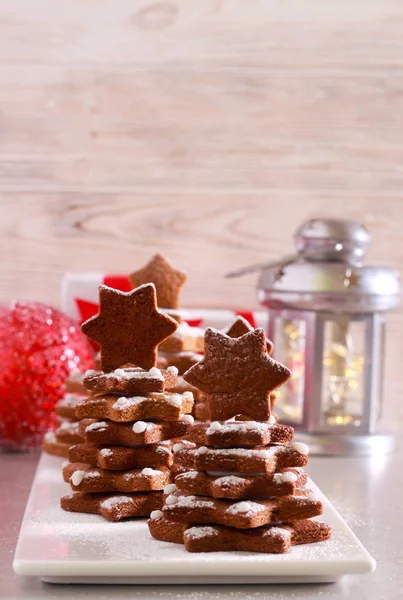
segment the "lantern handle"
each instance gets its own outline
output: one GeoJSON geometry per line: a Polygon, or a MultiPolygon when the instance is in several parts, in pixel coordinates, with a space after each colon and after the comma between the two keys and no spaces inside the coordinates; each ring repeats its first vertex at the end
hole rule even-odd
{"type": "Polygon", "coordinates": [[[267,268],[280,268],[280,269],[293,263],[300,258],[300,254],[292,254],[294,255],[289,255],[281,259],[281,260],[264,263],[257,263],[226,273],[224,277],[227,278],[234,278],[242,276],[251,273],[257,272],[267,268]]]}

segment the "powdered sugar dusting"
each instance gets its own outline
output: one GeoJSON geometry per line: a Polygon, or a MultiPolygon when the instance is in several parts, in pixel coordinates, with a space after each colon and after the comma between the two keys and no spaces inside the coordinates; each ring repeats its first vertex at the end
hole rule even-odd
{"type": "Polygon", "coordinates": [[[291,538],[291,533],[289,530],[279,527],[274,526],[270,528],[264,532],[263,537],[271,537],[276,536],[276,537],[280,536],[281,537],[285,540],[290,540],[291,538]]]}
{"type": "Polygon", "coordinates": [[[85,429],[86,432],[102,431],[104,431],[106,430],[108,426],[106,422],[104,421],[101,421],[90,424],[85,429]]]}
{"type": "Polygon", "coordinates": [[[123,508],[123,506],[130,506],[133,502],[131,498],[127,496],[113,496],[101,502],[101,504],[102,508],[107,509],[119,508],[123,508]]]}
{"type": "Polygon", "coordinates": [[[188,495],[190,496],[169,496],[166,501],[168,505],[168,499],[172,497],[176,498],[176,502],[173,503],[178,507],[194,508],[203,509],[209,508],[210,509],[215,509],[215,503],[209,500],[202,499],[197,496],[188,495]]]}
{"type": "Polygon", "coordinates": [[[195,540],[204,538],[209,537],[215,537],[219,535],[218,531],[214,527],[208,526],[193,526],[186,530],[185,534],[186,538],[195,540]]]}

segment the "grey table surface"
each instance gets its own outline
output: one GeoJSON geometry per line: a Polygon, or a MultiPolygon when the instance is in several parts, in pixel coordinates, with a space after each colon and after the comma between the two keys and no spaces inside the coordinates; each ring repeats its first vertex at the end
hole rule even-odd
{"type": "Polygon", "coordinates": [[[25,506],[38,459],[38,454],[0,454],[0,523],[1,533],[0,556],[0,598],[12,599],[75,598],[105,600],[111,598],[205,600],[209,599],[220,600],[226,599],[241,600],[272,598],[278,599],[295,598],[301,599],[318,598],[322,600],[359,599],[394,600],[403,597],[403,505],[401,493],[403,489],[403,446],[398,442],[398,448],[393,454],[368,458],[326,458],[310,457],[309,473],[339,511],[356,534],[377,561],[377,570],[371,575],[346,577],[336,584],[255,586],[89,586],[58,586],[42,583],[39,579],[18,577],[13,573],[12,561],[25,506]]]}

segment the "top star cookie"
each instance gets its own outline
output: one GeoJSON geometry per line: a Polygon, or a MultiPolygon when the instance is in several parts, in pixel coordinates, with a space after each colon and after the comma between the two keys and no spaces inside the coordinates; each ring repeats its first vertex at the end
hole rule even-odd
{"type": "Polygon", "coordinates": [[[157,358],[157,346],[174,332],[178,325],[175,320],[157,309],[155,287],[151,282],[126,293],[104,286],[99,286],[99,313],[82,324],[81,329],[88,337],[99,344],[101,348],[100,354],[101,368],[104,372],[110,372],[128,363],[147,370],[155,366],[157,358]]]}
{"type": "Polygon", "coordinates": [[[262,421],[266,421],[270,416],[270,393],[285,382],[292,375],[287,368],[270,357],[267,352],[267,341],[263,329],[257,329],[249,332],[238,338],[231,338],[225,334],[209,327],[205,333],[205,355],[203,359],[189,369],[183,376],[186,381],[208,395],[211,416],[211,420],[223,420],[232,418],[238,414],[262,421]]]}
{"type": "Polygon", "coordinates": [[[156,254],[143,268],[133,272],[129,276],[129,280],[132,286],[136,287],[145,283],[150,282],[154,283],[157,293],[157,298],[158,306],[164,309],[177,309],[179,306],[179,297],[181,289],[187,278],[186,274],[182,271],[173,268],[165,259],[162,255],[156,254]]]}

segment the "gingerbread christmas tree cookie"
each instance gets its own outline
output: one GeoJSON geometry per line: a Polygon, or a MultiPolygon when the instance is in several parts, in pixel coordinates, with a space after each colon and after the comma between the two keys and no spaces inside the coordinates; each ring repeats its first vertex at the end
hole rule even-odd
{"type": "Polygon", "coordinates": [[[177,328],[178,322],[157,310],[154,284],[146,284],[126,294],[101,286],[100,291],[100,313],[82,325],[82,330],[100,343],[102,371],[88,371],[82,380],[89,394],[79,398],[74,406],[75,428],[78,438],[69,449],[69,462],[63,466],[64,481],[70,483],[73,493],[61,498],[61,507],[66,511],[96,513],[110,520],[148,516],[151,511],[161,508],[163,501],[163,490],[172,480],[171,468],[173,463],[172,438],[183,437],[188,433],[192,424],[193,395],[190,391],[180,394],[170,390],[176,386],[178,372],[175,367],[160,369],[155,366],[157,357],[156,349],[158,344],[177,328]]]}
{"type": "Polygon", "coordinates": [[[294,432],[291,427],[279,424],[270,414],[270,393],[290,377],[289,370],[268,355],[267,342],[263,330],[249,331],[234,339],[223,333],[208,328],[205,335],[205,358],[185,373],[184,378],[207,394],[214,422],[194,424],[186,438],[195,444],[194,448],[180,442],[174,446],[174,464],[177,474],[174,483],[165,489],[163,509],[152,512],[148,524],[151,535],[158,540],[183,544],[189,552],[225,551],[234,550],[274,553],[286,552],[294,545],[323,541],[330,537],[330,526],[310,519],[322,514],[322,503],[307,485],[307,478],[302,469],[308,462],[308,449],[306,445],[293,441],[294,432]]]}

